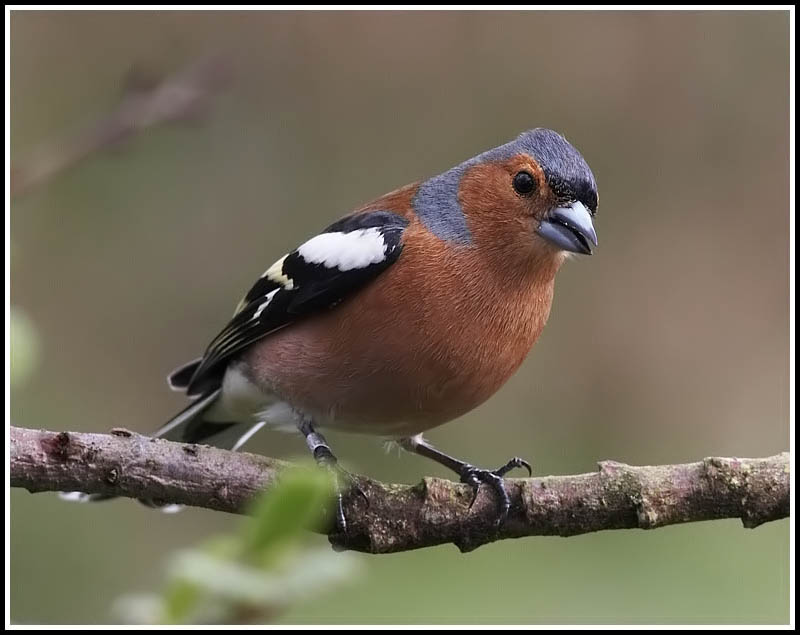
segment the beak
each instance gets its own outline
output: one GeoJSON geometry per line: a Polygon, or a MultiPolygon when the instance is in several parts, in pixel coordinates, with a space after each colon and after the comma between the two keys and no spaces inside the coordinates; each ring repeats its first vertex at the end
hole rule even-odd
{"type": "Polygon", "coordinates": [[[581,254],[592,254],[592,245],[597,246],[597,236],[593,226],[591,215],[584,205],[578,200],[565,207],[552,208],[548,213],[537,231],[544,238],[563,250],[581,254]]]}

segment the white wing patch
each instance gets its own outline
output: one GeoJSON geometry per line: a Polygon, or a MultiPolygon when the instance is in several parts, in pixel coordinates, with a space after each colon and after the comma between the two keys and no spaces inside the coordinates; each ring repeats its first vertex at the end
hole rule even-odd
{"type": "Polygon", "coordinates": [[[344,233],[340,232],[331,232],[318,235],[306,242],[298,248],[299,255],[307,262],[315,264],[321,264],[329,268],[337,268],[341,271],[360,269],[381,262],[385,259],[386,245],[379,229],[373,227],[344,233]]]}

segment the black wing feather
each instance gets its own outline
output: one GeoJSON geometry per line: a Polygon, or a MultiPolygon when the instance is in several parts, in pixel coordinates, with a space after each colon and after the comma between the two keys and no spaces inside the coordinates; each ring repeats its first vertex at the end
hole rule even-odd
{"type": "Polygon", "coordinates": [[[402,251],[402,235],[409,222],[404,218],[387,210],[350,215],[330,225],[322,233],[346,233],[373,228],[377,229],[384,244],[384,258],[380,261],[363,267],[346,270],[306,261],[298,248],[277,262],[281,264],[278,278],[267,276],[271,269],[254,284],[243,300],[238,311],[222,331],[212,341],[188,383],[187,391],[189,395],[203,393],[219,385],[228,362],[249,345],[302,317],[334,306],[366,284],[394,263],[402,251]]]}

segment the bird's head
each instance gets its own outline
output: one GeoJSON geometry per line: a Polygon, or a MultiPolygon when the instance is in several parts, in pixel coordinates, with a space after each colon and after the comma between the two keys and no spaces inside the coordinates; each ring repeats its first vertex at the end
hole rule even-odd
{"type": "Polygon", "coordinates": [[[417,212],[439,237],[464,244],[483,241],[506,246],[511,250],[541,252],[562,255],[566,252],[590,255],[597,242],[593,221],[597,209],[598,197],[595,179],[588,165],[579,152],[563,137],[552,130],[538,128],[523,133],[513,141],[483,153],[422,184],[414,201],[417,212]]]}
{"type": "Polygon", "coordinates": [[[558,250],[583,254],[592,254],[592,246],[597,246],[597,237],[593,224],[593,218],[597,211],[598,197],[595,179],[589,167],[581,155],[564,137],[553,131],[541,128],[524,133],[508,145],[517,153],[505,161],[506,172],[510,175],[511,187],[516,197],[516,205],[510,204],[518,213],[531,215],[539,222],[536,232],[558,250]]]}

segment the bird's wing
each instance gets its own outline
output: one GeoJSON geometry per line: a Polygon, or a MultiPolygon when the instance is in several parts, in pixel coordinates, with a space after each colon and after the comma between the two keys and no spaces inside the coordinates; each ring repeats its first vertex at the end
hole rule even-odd
{"type": "Polygon", "coordinates": [[[203,393],[221,380],[220,372],[231,358],[247,346],[302,317],[332,307],[377,276],[396,261],[403,249],[402,236],[409,220],[387,210],[353,214],[338,221],[274,263],[256,282],[239,304],[233,317],[224,329],[213,339],[202,358],[196,364],[190,379],[184,378],[187,393],[191,395],[203,393]]]}

